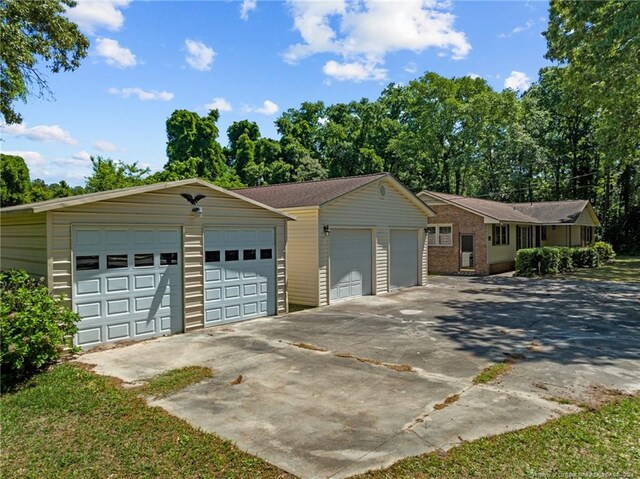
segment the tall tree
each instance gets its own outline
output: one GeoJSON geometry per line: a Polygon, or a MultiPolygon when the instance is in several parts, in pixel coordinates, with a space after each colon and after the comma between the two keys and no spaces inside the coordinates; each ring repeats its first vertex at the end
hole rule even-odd
{"type": "Polygon", "coordinates": [[[23,158],[19,156],[0,154],[0,206],[5,207],[28,203],[30,199],[30,181],[28,168],[23,158]]]}
{"type": "Polygon", "coordinates": [[[91,176],[86,179],[86,192],[94,192],[107,191],[116,189],[142,185],[146,182],[145,178],[150,172],[149,168],[138,168],[137,163],[127,164],[108,158],[104,158],[100,156],[94,157],[92,155],[91,159],[93,171],[91,176]]]}
{"type": "Polygon", "coordinates": [[[29,95],[41,96],[50,91],[45,77],[38,64],[41,60],[52,73],[75,70],[80,66],[80,62],[87,54],[89,42],[76,25],[65,16],[65,7],[74,7],[77,2],[70,0],[40,0],[36,1],[14,0],[1,0],[0,5],[0,110],[6,123],[22,123],[22,117],[14,108],[14,102],[18,99],[26,101],[29,95]]]}
{"type": "Polygon", "coordinates": [[[175,110],[166,122],[167,140],[167,153],[168,161],[165,168],[176,172],[181,171],[205,179],[212,181],[225,174],[227,170],[222,149],[217,140],[219,132],[216,124],[219,118],[219,111],[214,109],[209,112],[206,116],[200,117],[197,113],[185,110],[175,110]]]}

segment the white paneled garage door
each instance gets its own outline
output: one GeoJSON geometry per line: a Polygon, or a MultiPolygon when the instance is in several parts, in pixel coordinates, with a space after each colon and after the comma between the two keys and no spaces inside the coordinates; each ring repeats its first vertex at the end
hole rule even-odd
{"type": "Polygon", "coordinates": [[[181,243],[181,230],[176,228],[86,227],[73,229],[73,303],[75,311],[83,318],[79,323],[76,344],[84,347],[128,338],[139,339],[183,331],[181,243]]]}
{"type": "Polygon", "coordinates": [[[418,284],[418,232],[415,230],[391,229],[390,232],[390,265],[391,269],[390,280],[390,289],[397,289],[403,287],[414,286],[418,284]]]}
{"type": "Polygon", "coordinates": [[[372,290],[372,233],[370,229],[334,229],[330,234],[330,300],[334,302],[350,298],[371,294],[372,290]]]}
{"type": "Polygon", "coordinates": [[[276,314],[276,277],[274,228],[250,229],[205,229],[205,326],[244,320],[276,314]]]}

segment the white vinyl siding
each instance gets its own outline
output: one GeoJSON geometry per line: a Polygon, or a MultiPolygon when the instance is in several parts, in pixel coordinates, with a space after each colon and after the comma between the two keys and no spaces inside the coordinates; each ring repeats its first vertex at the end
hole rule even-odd
{"type": "Polygon", "coordinates": [[[390,290],[390,286],[388,276],[384,272],[388,271],[389,263],[389,249],[390,247],[389,228],[378,228],[376,231],[376,269],[375,273],[376,277],[376,294],[386,292],[390,290]]]}
{"type": "Polygon", "coordinates": [[[287,250],[288,260],[287,271],[289,303],[296,304],[314,306],[319,303],[319,278],[318,263],[319,237],[324,234],[318,231],[318,207],[311,208],[292,208],[283,210],[296,217],[297,221],[288,222],[288,241],[287,250]]]}
{"type": "Polygon", "coordinates": [[[24,269],[30,274],[47,278],[47,213],[36,213],[1,213],[0,236],[0,266],[1,270],[16,269],[24,269]]]}

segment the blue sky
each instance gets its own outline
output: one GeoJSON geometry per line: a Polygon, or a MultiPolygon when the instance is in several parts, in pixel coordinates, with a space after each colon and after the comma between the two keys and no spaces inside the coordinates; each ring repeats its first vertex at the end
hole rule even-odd
{"type": "Polygon", "coordinates": [[[52,182],[63,180],[78,186],[91,171],[89,155],[101,155],[159,170],[166,161],[165,121],[175,109],[188,109],[204,115],[212,104],[221,108],[220,143],[225,144],[228,125],[244,118],[258,122],[263,136],[278,137],[273,123],[282,111],[299,106],[302,101],[347,102],[365,97],[375,99],[389,82],[405,83],[430,70],[445,76],[481,75],[497,90],[509,87],[524,91],[545,64],[545,42],[541,33],[546,28],[548,2],[509,2],[410,0],[380,2],[368,0],[302,1],[179,1],[79,0],[77,8],[67,12],[92,42],[89,54],[77,71],[47,76],[54,98],[30,98],[27,104],[15,104],[24,117],[23,125],[2,125],[0,150],[24,156],[33,177],[52,182]]]}

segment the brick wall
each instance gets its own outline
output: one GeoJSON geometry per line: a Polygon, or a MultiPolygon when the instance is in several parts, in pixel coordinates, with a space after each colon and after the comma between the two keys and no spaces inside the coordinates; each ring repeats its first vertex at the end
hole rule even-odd
{"type": "Polygon", "coordinates": [[[459,244],[460,234],[474,234],[474,246],[475,274],[486,275],[490,272],[487,262],[486,239],[486,228],[482,217],[451,205],[430,205],[438,216],[429,219],[429,225],[446,224],[452,224],[452,246],[429,246],[429,273],[453,274],[460,271],[459,244]]]}

